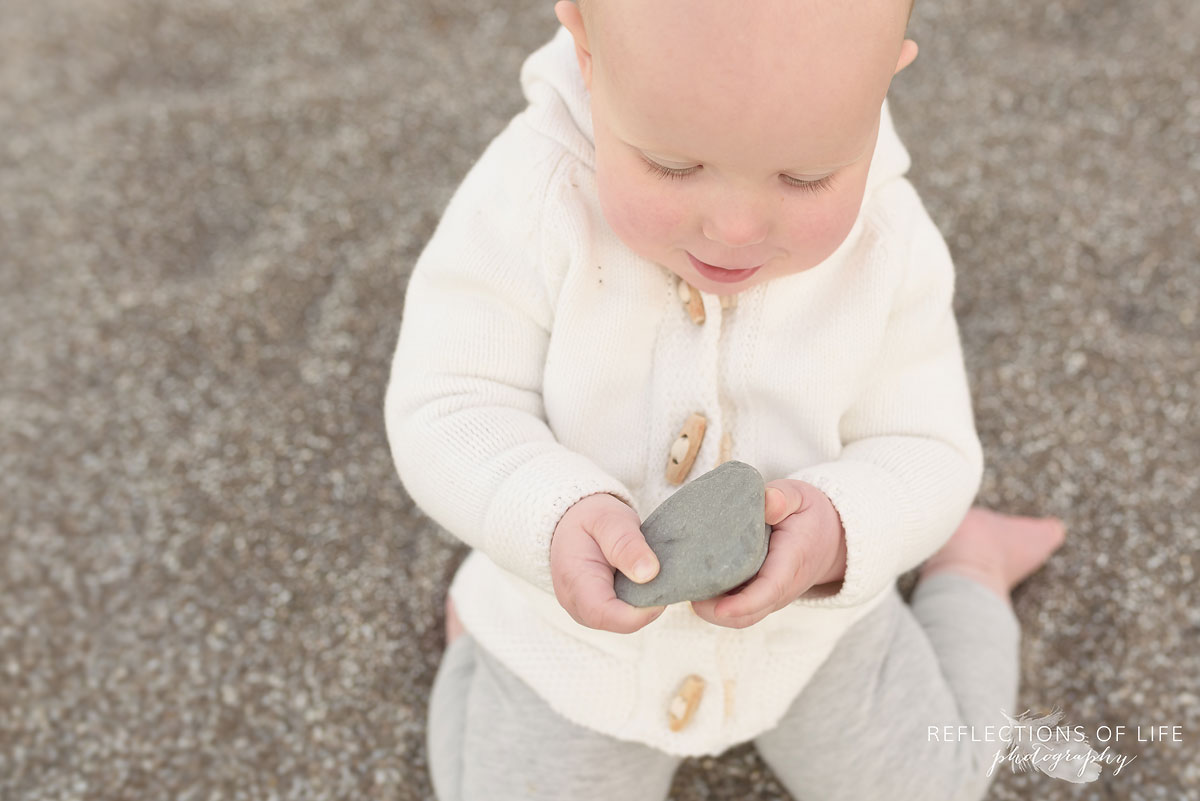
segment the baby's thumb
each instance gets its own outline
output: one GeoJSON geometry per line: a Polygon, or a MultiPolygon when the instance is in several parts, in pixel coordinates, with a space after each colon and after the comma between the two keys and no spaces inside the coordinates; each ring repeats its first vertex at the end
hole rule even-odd
{"type": "Polygon", "coordinates": [[[590,534],[597,543],[609,564],[616,568],[635,582],[644,583],[652,579],[659,572],[659,561],[647,543],[637,524],[636,516],[630,517],[624,515],[606,514],[597,519],[590,534]]]}

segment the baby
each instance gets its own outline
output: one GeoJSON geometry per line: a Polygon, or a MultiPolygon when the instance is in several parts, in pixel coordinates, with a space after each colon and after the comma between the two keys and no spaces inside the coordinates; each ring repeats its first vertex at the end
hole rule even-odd
{"type": "Polygon", "coordinates": [[[1062,524],[970,509],[983,467],[952,306],[953,267],[945,245],[905,175],[910,163],[884,102],[892,77],[915,59],[918,46],[904,37],[911,0],[589,0],[583,8],[564,0],[554,7],[563,28],[523,64],[521,80],[529,105],[497,136],[465,177],[411,275],[385,404],[388,437],[399,474],[412,499],[434,520],[473,549],[451,582],[447,642],[430,701],[428,741],[431,779],[439,799],[664,799],[681,759],[752,741],[788,790],[802,798],[980,799],[998,742],[932,737],[929,731],[1003,725],[1017,698],[1019,627],[1008,594],[1063,541],[1062,524]],[[751,464],[766,478],[765,520],[772,528],[766,560],[750,582],[718,597],[643,610],[615,598],[615,570],[644,583],[660,568],[638,525],[681,485],[732,458],[751,464]],[[896,576],[925,562],[909,606],[896,591],[896,576]]]}

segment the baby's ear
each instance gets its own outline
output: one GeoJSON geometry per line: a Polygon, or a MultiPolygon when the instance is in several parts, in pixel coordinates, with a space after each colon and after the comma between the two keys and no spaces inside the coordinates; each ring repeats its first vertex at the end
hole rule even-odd
{"type": "Polygon", "coordinates": [[[916,57],[918,53],[918,47],[914,40],[906,39],[902,42],[902,46],[894,74],[898,73],[910,64],[916,57]]]}
{"type": "Polygon", "coordinates": [[[581,12],[578,6],[569,0],[560,0],[555,5],[555,13],[558,20],[571,34],[575,43],[575,49],[581,73],[585,84],[590,92],[591,86],[592,56],[588,44],[586,32],[581,12]]]}

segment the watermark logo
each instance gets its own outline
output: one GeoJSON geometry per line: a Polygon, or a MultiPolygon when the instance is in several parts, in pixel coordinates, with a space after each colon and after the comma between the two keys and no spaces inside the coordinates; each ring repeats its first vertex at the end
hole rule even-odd
{"type": "MultiPolygon", "coordinates": [[[[1094,782],[1101,774],[1101,762],[1110,762],[1108,745],[1101,754],[1092,748],[1082,728],[1060,725],[1063,711],[1057,706],[1050,714],[1034,717],[1029,709],[1014,718],[1002,711],[1009,724],[1010,736],[1008,748],[997,751],[987,773],[989,777],[1001,765],[1007,762],[1014,772],[1037,770],[1049,776],[1074,783],[1094,782]]],[[[1136,756],[1113,755],[1119,759],[1113,775],[1118,774],[1136,756]]]]}
{"type": "Polygon", "coordinates": [[[1083,727],[1063,724],[1063,709],[1056,707],[1047,714],[1035,714],[1028,710],[1015,717],[1001,710],[1007,723],[979,728],[966,725],[928,726],[928,741],[949,742],[967,740],[974,742],[998,742],[1004,745],[993,755],[987,776],[1006,765],[1013,772],[1037,771],[1054,778],[1074,783],[1087,783],[1097,780],[1106,765],[1113,776],[1118,775],[1138,756],[1120,753],[1117,749],[1125,738],[1141,743],[1156,742],[1178,744],[1183,742],[1182,725],[1097,726],[1090,739],[1083,727]],[[1100,752],[1091,746],[1091,742],[1096,742],[1100,752]]]}

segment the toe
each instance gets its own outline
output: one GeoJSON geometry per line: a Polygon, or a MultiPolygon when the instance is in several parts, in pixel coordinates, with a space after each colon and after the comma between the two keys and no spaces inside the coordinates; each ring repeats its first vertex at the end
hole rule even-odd
{"type": "Polygon", "coordinates": [[[1051,526],[1056,530],[1058,539],[1061,540],[1065,539],[1066,534],[1066,530],[1064,522],[1058,518],[1051,518],[1051,526]]]}
{"type": "Polygon", "coordinates": [[[1043,518],[1038,521],[1039,526],[1048,540],[1052,543],[1055,549],[1061,545],[1065,539],[1066,533],[1065,526],[1061,519],[1054,517],[1043,518]]]}
{"type": "Polygon", "coordinates": [[[445,604],[445,619],[446,643],[448,645],[464,632],[464,628],[461,623],[457,615],[451,598],[447,596],[445,604]]]}

